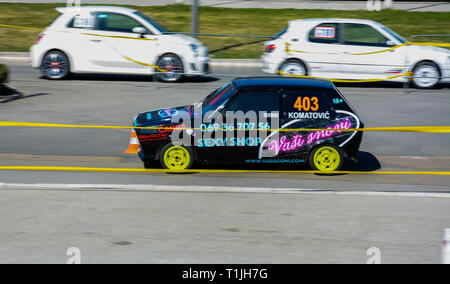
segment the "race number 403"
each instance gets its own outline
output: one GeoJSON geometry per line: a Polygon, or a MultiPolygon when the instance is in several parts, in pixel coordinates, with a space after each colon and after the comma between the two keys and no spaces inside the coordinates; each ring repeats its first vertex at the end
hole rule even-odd
{"type": "Polygon", "coordinates": [[[317,38],[326,38],[330,39],[331,38],[335,38],[336,32],[336,28],[334,27],[316,27],[314,30],[314,37],[317,38]]]}
{"type": "Polygon", "coordinates": [[[297,111],[317,111],[319,108],[319,101],[317,97],[311,97],[313,98],[308,97],[304,96],[306,97],[298,97],[294,104],[294,108],[297,109],[299,110],[297,111]]]}

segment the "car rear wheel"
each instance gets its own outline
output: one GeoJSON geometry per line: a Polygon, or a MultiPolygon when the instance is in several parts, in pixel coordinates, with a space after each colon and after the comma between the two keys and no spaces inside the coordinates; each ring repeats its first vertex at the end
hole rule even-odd
{"type": "Polygon", "coordinates": [[[333,145],[323,145],[325,146],[320,146],[314,149],[309,158],[309,162],[312,169],[325,172],[331,172],[340,170],[342,166],[344,158],[341,149],[333,145]]]}
{"type": "Polygon", "coordinates": [[[438,84],[440,77],[439,67],[435,63],[431,62],[421,62],[414,67],[413,72],[413,78],[412,80],[415,87],[423,89],[427,89],[435,87],[438,84]]]}
{"type": "Polygon", "coordinates": [[[161,81],[166,82],[179,82],[182,77],[184,72],[184,68],[182,60],[178,56],[174,54],[165,54],[159,58],[156,65],[160,68],[160,70],[156,70],[157,76],[161,81]]]}
{"type": "Polygon", "coordinates": [[[68,57],[62,52],[58,51],[49,51],[43,58],[41,65],[41,72],[44,77],[48,79],[56,80],[65,78],[69,75],[70,71],[70,65],[68,57]]]}
{"type": "Polygon", "coordinates": [[[182,170],[189,169],[192,167],[194,160],[194,156],[192,151],[190,148],[182,146],[178,146],[171,144],[165,145],[161,151],[160,157],[160,161],[163,168],[171,170],[182,170]]]}
{"type": "Polygon", "coordinates": [[[284,76],[292,75],[295,76],[306,76],[307,74],[306,68],[302,62],[295,60],[289,60],[282,64],[280,68],[281,74],[284,76]]]}

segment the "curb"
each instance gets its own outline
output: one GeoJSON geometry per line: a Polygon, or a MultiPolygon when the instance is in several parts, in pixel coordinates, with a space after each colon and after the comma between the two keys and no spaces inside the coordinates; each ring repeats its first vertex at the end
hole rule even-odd
{"type": "MultiPolygon", "coordinates": [[[[262,68],[263,64],[260,59],[213,59],[209,62],[211,67],[218,67],[227,68],[231,67],[246,68],[262,68]]],[[[0,52],[0,63],[30,63],[30,54],[27,52],[0,52]]]]}
{"type": "Polygon", "coordinates": [[[21,62],[26,63],[30,62],[30,56],[28,52],[0,52],[0,61],[1,63],[12,62],[21,62]]]}

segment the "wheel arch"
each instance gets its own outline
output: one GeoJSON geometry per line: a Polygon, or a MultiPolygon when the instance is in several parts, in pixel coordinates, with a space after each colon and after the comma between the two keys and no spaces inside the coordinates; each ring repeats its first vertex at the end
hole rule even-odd
{"type": "Polygon", "coordinates": [[[154,65],[156,66],[160,58],[166,55],[174,55],[176,56],[182,61],[183,67],[184,72],[186,72],[186,70],[187,62],[184,56],[179,53],[181,52],[174,51],[170,50],[172,51],[165,51],[160,53],[156,56],[155,57],[154,65]]]}
{"type": "Polygon", "coordinates": [[[72,73],[76,70],[75,67],[74,60],[72,56],[67,50],[60,48],[51,48],[43,52],[41,57],[39,60],[39,68],[43,67],[42,66],[42,62],[45,56],[49,53],[55,51],[61,52],[62,53],[68,58],[69,62],[69,68],[71,73],[72,73]]]}
{"type": "Polygon", "coordinates": [[[442,71],[443,67],[436,61],[431,59],[421,59],[419,60],[418,60],[412,64],[411,65],[409,71],[412,72],[419,64],[424,63],[431,63],[435,64],[438,68],[439,76],[442,76],[442,71]]]}
{"type": "MultiPolygon", "coordinates": [[[[155,161],[159,161],[161,156],[161,152],[163,148],[169,144],[173,143],[170,140],[166,142],[161,144],[156,151],[154,158],[155,161]]],[[[193,154],[193,156],[194,162],[198,162],[198,154],[195,148],[196,147],[188,146],[182,144],[181,146],[188,147],[192,150],[193,154]]]]}
{"type": "Polygon", "coordinates": [[[296,61],[303,65],[305,68],[306,76],[309,76],[310,74],[310,67],[305,60],[302,59],[297,57],[289,57],[285,59],[278,65],[277,70],[278,71],[280,70],[281,66],[282,66],[289,61],[296,61]]]}

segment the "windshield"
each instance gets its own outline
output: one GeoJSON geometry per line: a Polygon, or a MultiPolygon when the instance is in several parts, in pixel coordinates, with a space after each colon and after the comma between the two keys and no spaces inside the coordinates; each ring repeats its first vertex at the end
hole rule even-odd
{"type": "Polygon", "coordinates": [[[287,32],[288,28],[286,28],[276,34],[272,37],[272,40],[280,38],[282,36],[287,32]]]}
{"type": "Polygon", "coordinates": [[[203,112],[214,110],[219,106],[226,102],[234,92],[233,85],[230,83],[220,89],[216,90],[207,96],[201,103],[197,104],[196,103],[196,108],[201,107],[199,106],[203,107],[203,112]]]}
{"type": "Polygon", "coordinates": [[[406,39],[405,39],[401,36],[388,28],[384,26],[382,26],[382,29],[388,33],[392,36],[402,44],[404,44],[406,41],[406,39]]]}
{"type": "Polygon", "coordinates": [[[135,14],[140,17],[144,19],[145,21],[151,25],[161,33],[167,33],[170,31],[156,21],[152,19],[148,16],[138,11],[133,14],[135,14]]]}

